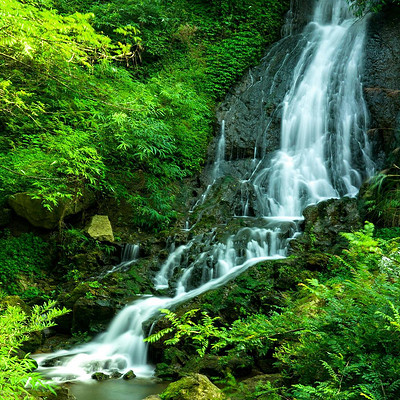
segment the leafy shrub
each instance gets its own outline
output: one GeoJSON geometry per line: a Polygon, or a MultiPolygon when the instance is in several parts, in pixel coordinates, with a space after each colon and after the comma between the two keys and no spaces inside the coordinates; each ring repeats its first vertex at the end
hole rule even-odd
{"type": "Polygon", "coordinates": [[[269,315],[258,314],[234,321],[229,327],[217,326],[213,317],[203,312],[200,320],[193,318],[196,310],[190,311],[180,318],[172,313],[166,313],[171,326],[151,336],[148,340],[156,340],[166,335],[175,334],[165,342],[175,344],[182,341],[192,343],[200,355],[210,351],[225,357],[252,356],[257,360],[270,356],[274,352],[275,365],[282,375],[281,386],[266,389],[272,395],[281,395],[286,398],[307,399],[354,399],[362,397],[375,400],[400,398],[400,368],[398,361],[400,354],[400,278],[399,270],[400,264],[399,241],[373,238],[374,228],[373,224],[367,224],[361,232],[342,234],[349,240],[349,247],[341,257],[333,257],[335,263],[341,264],[343,268],[334,271],[348,270],[345,276],[341,275],[332,276],[327,280],[310,279],[301,284],[298,292],[287,296],[286,306],[279,312],[274,312],[269,315]]]}
{"type": "Polygon", "coordinates": [[[19,291],[17,281],[19,275],[41,276],[49,265],[49,245],[40,238],[31,233],[26,233],[16,237],[12,236],[7,232],[0,240],[0,259],[3,261],[0,269],[0,281],[4,289],[10,294],[14,294],[19,291]]]}
{"type": "Polygon", "coordinates": [[[0,141],[0,203],[9,195],[19,191],[26,191],[33,197],[41,199],[45,207],[52,208],[64,199],[76,200],[86,189],[130,203],[133,224],[152,230],[162,230],[176,217],[172,207],[175,191],[175,182],[198,171],[204,163],[207,145],[213,130],[213,109],[237,78],[260,57],[266,45],[278,38],[283,14],[290,1],[259,0],[203,2],[196,0],[162,1],[146,0],[134,2],[128,0],[92,1],[39,0],[26,2],[11,0],[0,4],[0,123],[2,130],[0,141]]]}
{"type": "Polygon", "coordinates": [[[351,7],[354,11],[356,15],[360,16],[364,15],[369,12],[377,12],[381,10],[384,6],[389,4],[400,5],[400,0],[348,0],[351,7]]]}
{"type": "Polygon", "coordinates": [[[45,389],[55,391],[42,380],[38,373],[32,372],[36,367],[35,361],[27,355],[21,358],[18,354],[18,352],[24,342],[28,339],[30,334],[55,325],[53,320],[69,311],[64,308],[62,310],[54,308],[55,302],[50,301],[42,306],[34,306],[30,315],[25,314],[20,307],[16,306],[0,307],[0,391],[2,400],[31,400],[36,399],[27,388],[28,386],[35,390],[45,389]]]}

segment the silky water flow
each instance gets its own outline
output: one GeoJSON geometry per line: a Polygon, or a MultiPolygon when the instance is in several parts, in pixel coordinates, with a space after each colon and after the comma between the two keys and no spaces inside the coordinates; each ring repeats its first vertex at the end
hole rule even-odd
{"type": "MultiPolygon", "coordinates": [[[[144,341],[143,323],[156,316],[160,309],[172,307],[204,292],[219,286],[251,266],[261,261],[286,257],[288,241],[298,233],[298,225],[305,207],[325,199],[356,195],[362,182],[373,170],[366,133],[367,113],[360,79],[366,21],[356,21],[349,12],[347,0],[322,0],[317,2],[312,20],[305,28],[301,36],[303,48],[293,73],[291,86],[282,101],[281,146],[265,163],[265,156],[256,152],[252,167],[242,179],[254,189],[260,211],[257,220],[263,220],[261,226],[243,228],[223,242],[217,242],[214,231],[196,236],[183,246],[172,247],[168,257],[155,278],[155,289],[167,289],[177,268],[184,270],[180,277],[175,281],[175,297],[144,296],[118,313],[106,331],[91,342],[72,349],[36,356],[40,372],[57,381],[89,380],[94,371],[108,373],[117,370],[123,373],[131,368],[137,376],[150,377],[153,373],[153,367],[147,363],[147,345],[144,341]],[[196,257],[189,256],[196,249],[196,257]],[[201,279],[193,280],[194,273],[201,279]]],[[[230,163],[225,154],[225,125],[223,121],[209,186],[199,202],[204,203],[212,185],[218,185],[223,163],[230,163]]],[[[246,218],[248,199],[244,199],[242,215],[235,218],[246,218]]],[[[284,45],[285,39],[275,45],[274,50],[284,45]]],[[[131,255],[136,259],[138,253],[131,255]]]]}

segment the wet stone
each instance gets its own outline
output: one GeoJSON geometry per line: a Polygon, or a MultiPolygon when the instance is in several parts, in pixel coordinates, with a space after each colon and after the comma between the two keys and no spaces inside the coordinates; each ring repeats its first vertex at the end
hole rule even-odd
{"type": "Polygon", "coordinates": [[[136,377],[135,373],[131,370],[130,370],[124,374],[123,377],[124,380],[130,380],[135,378],[136,377]]]}
{"type": "Polygon", "coordinates": [[[104,381],[110,379],[110,376],[104,373],[100,372],[96,372],[92,374],[91,378],[98,381],[104,381]]]}
{"type": "Polygon", "coordinates": [[[120,379],[118,378],[122,377],[122,373],[121,373],[118,371],[113,371],[110,376],[113,379],[120,379]]]}

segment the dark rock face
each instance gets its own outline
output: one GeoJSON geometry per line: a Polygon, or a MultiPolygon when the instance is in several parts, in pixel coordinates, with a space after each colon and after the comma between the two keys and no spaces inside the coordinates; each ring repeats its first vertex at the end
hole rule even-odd
{"type": "Polygon", "coordinates": [[[221,131],[224,130],[226,143],[225,156],[225,162],[221,163],[220,175],[231,175],[239,179],[246,179],[253,169],[255,159],[260,160],[267,154],[271,153],[279,148],[282,107],[282,101],[289,88],[292,74],[300,56],[304,44],[307,40],[307,33],[302,33],[303,28],[310,20],[315,1],[313,0],[306,1],[292,0],[292,10],[289,11],[283,33],[286,37],[269,48],[258,66],[250,69],[237,85],[233,87],[217,111],[217,118],[218,124],[216,138],[209,149],[209,166],[206,170],[206,175],[212,174],[216,149],[221,131]]]}
{"type": "Polygon", "coordinates": [[[348,232],[361,229],[363,221],[359,211],[359,205],[357,199],[351,198],[343,198],[341,199],[330,199],[308,207],[303,212],[305,219],[304,230],[304,234],[315,246],[324,251],[330,251],[340,242],[341,238],[339,235],[340,232],[348,232]]]}
{"type": "Polygon", "coordinates": [[[379,13],[372,16],[369,21],[365,51],[365,73],[363,79],[365,90],[365,97],[370,115],[370,136],[379,152],[378,163],[378,168],[387,167],[386,156],[398,146],[399,141],[400,117],[400,7],[392,6],[379,13]]]}
{"type": "Polygon", "coordinates": [[[291,0],[291,9],[287,15],[287,21],[283,29],[283,34],[287,35],[301,32],[303,28],[310,20],[314,10],[315,0],[291,0]]]}
{"type": "MultiPolygon", "coordinates": [[[[248,170],[253,158],[262,158],[265,154],[276,150],[279,146],[281,111],[281,103],[290,83],[290,77],[300,55],[301,47],[296,45],[299,39],[299,35],[293,35],[274,45],[263,59],[260,65],[251,69],[231,91],[221,105],[217,113],[217,117],[220,127],[224,120],[226,143],[225,160],[230,162],[221,165],[223,175],[229,173],[235,176],[243,176],[243,171],[248,170]]],[[[210,150],[210,155],[213,159],[218,138],[210,150]]]]}

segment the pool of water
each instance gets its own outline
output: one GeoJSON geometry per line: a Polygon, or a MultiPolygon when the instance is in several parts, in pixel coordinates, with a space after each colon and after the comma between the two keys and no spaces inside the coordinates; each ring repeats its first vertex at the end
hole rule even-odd
{"type": "Polygon", "coordinates": [[[72,393],[76,396],[77,400],[142,400],[150,395],[161,393],[164,390],[168,383],[159,383],[152,379],[136,378],[130,381],[125,381],[121,379],[115,380],[111,380],[100,382],[95,381],[87,383],[73,383],[70,387],[72,393]]]}

